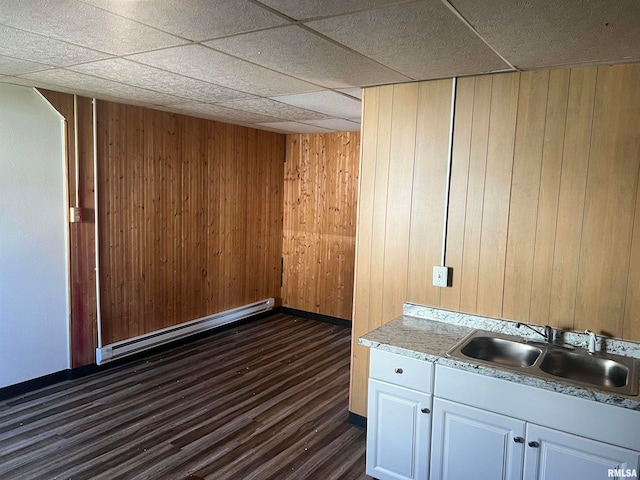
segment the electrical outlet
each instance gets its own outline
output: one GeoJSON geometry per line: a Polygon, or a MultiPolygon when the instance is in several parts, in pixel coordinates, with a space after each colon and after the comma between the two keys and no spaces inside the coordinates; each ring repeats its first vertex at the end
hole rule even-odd
{"type": "Polygon", "coordinates": [[[433,285],[439,287],[448,287],[448,267],[442,266],[433,266],[433,285]]]}

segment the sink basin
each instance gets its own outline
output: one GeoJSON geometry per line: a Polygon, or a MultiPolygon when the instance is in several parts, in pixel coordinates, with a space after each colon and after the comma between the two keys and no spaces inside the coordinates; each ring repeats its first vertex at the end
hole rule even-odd
{"type": "Polygon", "coordinates": [[[447,352],[447,356],[488,365],[508,368],[542,378],[560,380],[580,385],[591,387],[625,395],[638,395],[640,368],[640,361],[634,358],[605,353],[589,354],[582,348],[574,347],[570,350],[558,345],[527,342],[506,334],[475,330],[447,352]]]}
{"type": "Polygon", "coordinates": [[[607,389],[615,389],[627,386],[630,382],[631,372],[630,366],[609,358],[564,351],[554,350],[547,353],[540,364],[540,370],[555,376],[607,389]]]}
{"type": "Polygon", "coordinates": [[[493,363],[508,366],[524,367],[533,365],[542,353],[540,348],[515,341],[494,337],[483,336],[471,338],[460,350],[462,354],[468,357],[493,363]]]}

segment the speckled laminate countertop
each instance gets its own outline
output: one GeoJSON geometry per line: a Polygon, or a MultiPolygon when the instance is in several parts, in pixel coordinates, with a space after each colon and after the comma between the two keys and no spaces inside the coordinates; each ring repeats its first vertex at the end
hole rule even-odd
{"type": "MultiPolygon", "coordinates": [[[[393,320],[359,338],[359,344],[365,346],[436,363],[497,378],[508,380],[539,388],[629,409],[640,411],[640,396],[627,396],[581,386],[559,379],[535,376],[512,369],[478,363],[472,360],[464,361],[446,356],[447,352],[466,336],[476,330],[478,326],[469,326],[443,321],[404,315],[393,320]]],[[[488,324],[483,324],[484,329],[495,330],[487,328],[488,324]]]]}

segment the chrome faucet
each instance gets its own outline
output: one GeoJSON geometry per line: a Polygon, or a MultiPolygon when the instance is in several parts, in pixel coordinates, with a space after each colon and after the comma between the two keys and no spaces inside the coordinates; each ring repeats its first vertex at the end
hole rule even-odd
{"type": "Polygon", "coordinates": [[[554,328],[548,325],[544,325],[544,333],[539,331],[532,326],[525,323],[519,322],[515,324],[517,329],[523,326],[543,337],[548,344],[554,344],[556,336],[556,332],[554,328]]]}
{"type": "Polygon", "coordinates": [[[594,332],[587,329],[586,331],[585,329],[585,334],[589,335],[588,344],[588,353],[592,355],[596,354],[597,352],[597,337],[595,333],[594,332]]]}

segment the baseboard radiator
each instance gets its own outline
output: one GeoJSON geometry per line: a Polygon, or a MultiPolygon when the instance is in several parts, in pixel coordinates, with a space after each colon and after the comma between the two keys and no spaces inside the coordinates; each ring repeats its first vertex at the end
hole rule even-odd
{"type": "Polygon", "coordinates": [[[171,327],[159,330],[104,346],[96,350],[96,363],[99,365],[134,354],[174,341],[237,321],[244,319],[251,316],[271,310],[274,306],[274,299],[270,298],[265,300],[249,304],[171,327]]]}

